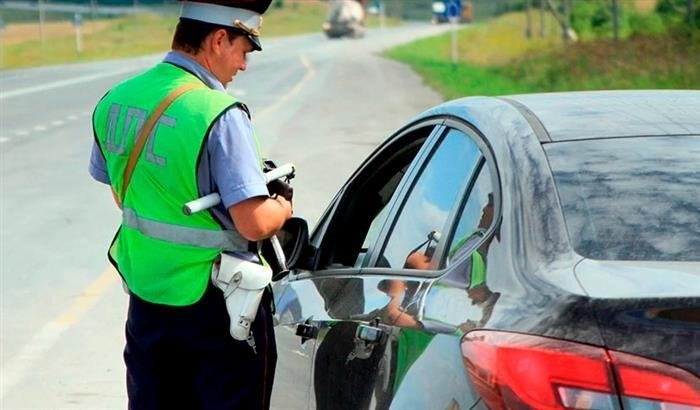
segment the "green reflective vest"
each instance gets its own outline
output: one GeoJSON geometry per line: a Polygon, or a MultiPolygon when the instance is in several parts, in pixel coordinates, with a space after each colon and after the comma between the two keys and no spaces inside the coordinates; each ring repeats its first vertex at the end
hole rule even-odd
{"type": "Polygon", "coordinates": [[[206,137],[211,126],[220,115],[237,102],[235,98],[222,91],[209,89],[195,76],[171,64],[161,63],[151,69],[116,86],[99,102],[93,115],[93,127],[96,139],[106,159],[107,170],[114,190],[123,201],[123,216],[121,226],[110,248],[110,257],[132,293],[149,302],[177,306],[189,305],[199,300],[207,286],[213,260],[223,250],[247,250],[247,242],[235,231],[225,231],[209,212],[203,211],[187,217],[182,211],[184,203],[200,197],[197,181],[197,168],[201,152],[206,149],[206,137]],[[137,134],[150,115],[171,91],[187,83],[202,85],[183,94],[168,107],[151,131],[133,172],[127,192],[123,192],[123,173],[137,134]]]}

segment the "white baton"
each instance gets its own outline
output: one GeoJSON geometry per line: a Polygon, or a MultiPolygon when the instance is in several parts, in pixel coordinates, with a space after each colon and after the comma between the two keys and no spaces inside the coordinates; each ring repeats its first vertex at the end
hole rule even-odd
{"type": "Polygon", "coordinates": [[[289,163],[280,166],[269,171],[264,173],[265,180],[266,184],[273,180],[292,175],[295,173],[295,168],[293,164],[289,163]]]}
{"type": "MultiPolygon", "coordinates": [[[[188,202],[183,207],[183,213],[186,215],[190,215],[212,207],[220,203],[222,199],[218,193],[212,193],[188,202]]],[[[293,164],[287,163],[264,173],[265,181],[266,184],[273,180],[295,174],[295,168],[293,164]]]]}
{"type": "Polygon", "coordinates": [[[186,215],[191,215],[200,211],[213,207],[221,202],[221,196],[217,193],[212,193],[205,196],[192,201],[187,202],[183,207],[183,213],[186,215]]]}

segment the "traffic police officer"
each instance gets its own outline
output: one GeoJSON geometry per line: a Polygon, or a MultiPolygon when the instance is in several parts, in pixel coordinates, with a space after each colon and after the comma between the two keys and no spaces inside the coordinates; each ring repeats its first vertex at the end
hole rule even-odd
{"type": "Polygon", "coordinates": [[[95,137],[89,169],[94,179],[110,185],[117,205],[122,209],[123,219],[109,252],[109,258],[124,280],[130,295],[124,355],[127,371],[127,387],[130,409],[197,409],[268,408],[276,360],[276,349],[272,330],[271,295],[265,294],[252,327],[252,343],[235,340],[229,335],[229,320],[222,292],[209,281],[212,264],[221,251],[260,263],[252,243],[273,236],[292,214],[291,202],[281,196],[269,197],[247,107],[226,92],[226,87],[239,70],[247,69],[246,54],[262,48],[259,37],[262,16],[272,0],[223,0],[216,2],[184,2],[169,54],[156,66],[115,86],[98,102],[92,118],[95,137]],[[222,206],[187,217],[182,211],[183,203],[215,191],[221,194],[222,206]]]}

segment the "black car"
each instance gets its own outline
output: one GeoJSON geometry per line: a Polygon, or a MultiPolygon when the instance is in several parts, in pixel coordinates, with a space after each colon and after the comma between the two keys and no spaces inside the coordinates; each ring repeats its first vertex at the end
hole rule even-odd
{"type": "Polygon", "coordinates": [[[292,267],[291,273],[274,284],[279,357],[272,408],[349,409],[700,409],[700,91],[669,90],[580,92],[464,98],[439,105],[418,116],[380,145],[342,187],[310,235],[303,219],[291,219],[281,237],[292,267]]]}

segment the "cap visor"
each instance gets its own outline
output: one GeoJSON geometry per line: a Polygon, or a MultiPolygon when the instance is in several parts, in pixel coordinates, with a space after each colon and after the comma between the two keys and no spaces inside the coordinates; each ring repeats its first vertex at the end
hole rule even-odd
{"type": "Polygon", "coordinates": [[[247,36],[253,45],[254,50],[257,51],[262,51],[262,46],[259,37],[248,34],[247,36]]]}

